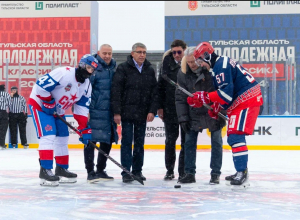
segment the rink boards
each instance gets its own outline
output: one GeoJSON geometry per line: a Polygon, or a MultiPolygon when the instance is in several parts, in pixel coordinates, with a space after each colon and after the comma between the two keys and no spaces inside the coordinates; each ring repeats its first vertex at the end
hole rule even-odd
{"type": "MultiPolygon", "coordinates": [[[[247,145],[250,150],[300,150],[300,116],[259,116],[259,117],[256,123],[254,134],[246,137],[247,145]]],[[[158,117],[155,117],[154,121],[147,124],[145,143],[145,149],[164,150],[165,137],[164,124],[158,117]]],[[[35,128],[33,124],[32,117],[29,116],[27,126],[27,138],[31,148],[38,148],[38,140],[36,136],[35,128]]],[[[207,129],[200,133],[199,132],[198,141],[198,149],[210,149],[210,133],[207,129]]],[[[78,135],[71,131],[70,130],[69,148],[83,148],[82,144],[78,141],[78,135]]],[[[225,149],[231,149],[227,144],[226,126],[222,131],[223,142],[225,149]]],[[[113,144],[113,148],[117,149],[120,148],[121,140],[121,126],[118,126],[119,141],[118,145],[113,144]]],[[[77,123],[72,116],[67,116],[67,120],[73,125],[77,127],[77,123]]],[[[177,141],[177,148],[180,149],[180,136],[177,141]]],[[[6,138],[6,143],[8,143],[8,134],[6,138]]]]}

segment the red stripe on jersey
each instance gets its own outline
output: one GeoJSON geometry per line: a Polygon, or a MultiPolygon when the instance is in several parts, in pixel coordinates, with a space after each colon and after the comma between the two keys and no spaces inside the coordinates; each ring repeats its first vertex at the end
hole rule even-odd
{"type": "Polygon", "coordinates": [[[213,102],[217,102],[221,104],[221,105],[228,104],[228,103],[223,100],[218,94],[217,91],[212,92],[208,93],[208,95],[211,101],[213,102]]]}
{"type": "Polygon", "coordinates": [[[33,114],[33,115],[35,122],[35,123],[37,127],[38,132],[38,136],[41,137],[43,136],[42,129],[40,125],[40,121],[37,113],[37,109],[33,108],[32,107],[33,112],[32,110],[33,114]]]}
{"type": "Polygon", "coordinates": [[[34,107],[33,108],[33,109],[37,109],[38,111],[42,111],[42,110],[40,106],[34,99],[30,98],[28,104],[34,107]]]}
{"type": "Polygon", "coordinates": [[[41,160],[53,160],[53,150],[39,150],[39,155],[41,160]]]}
{"type": "Polygon", "coordinates": [[[247,147],[248,146],[242,146],[240,147],[232,148],[232,153],[234,153],[246,151],[248,150],[247,147]]]}
{"type": "Polygon", "coordinates": [[[52,97],[51,96],[45,97],[39,96],[41,95],[36,95],[37,97],[44,101],[51,101],[52,99],[52,97]]]}
{"type": "Polygon", "coordinates": [[[62,156],[55,156],[56,162],[57,164],[64,165],[68,165],[69,161],[69,155],[66,155],[62,156]]]}
{"type": "Polygon", "coordinates": [[[81,130],[87,127],[88,118],[84,116],[75,114],[73,114],[74,118],[78,123],[79,126],[78,127],[79,130],[81,130]]]}

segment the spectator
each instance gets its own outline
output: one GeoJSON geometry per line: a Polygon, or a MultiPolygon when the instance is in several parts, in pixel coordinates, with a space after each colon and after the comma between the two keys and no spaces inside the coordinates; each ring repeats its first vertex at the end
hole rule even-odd
{"type": "MultiPolygon", "coordinates": [[[[181,40],[174,40],[171,45],[171,49],[165,52],[163,59],[162,70],[158,80],[158,93],[159,101],[158,114],[159,118],[163,120],[165,128],[165,134],[166,138],[165,143],[165,164],[167,171],[164,180],[171,180],[176,177],[174,175],[174,170],[176,158],[176,141],[179,135],[179,125],[177,117],[175,102],[175,87],[166,82],[162,77],[162,73],[166,75],[173,81],[177,82],[177,74],[180,67],[181,63],[186,47],[186,43],[181,40]]],[[[178,168],[179,176],[179,180],[184,174],[184,150],[185,134],[182,128],[181,131],[181,149],[179,157],[179,164],[178,168]]]]}
{"type": "Polygon", "coordinates": [[[18,94],[18,88],[14,86],[12,87],[11,88],[11,97],[12,103],[9,108],[10,109],[9,114],[9,124],[11,139],[11,143],[14,149],[15,148],[17,147],[17,129],[19,126],[19,130],[21,141],[22,146],[23,144],[24,149],[27,149],[29,145],[27,143],[26,133],[27,115],[27,108],[26,101],[24,97],[18,94]]]}
{"type": "MultiPolygon", "coordinates": [[[[118,124],[122,124],[121,157],[121,164],[128,170],[132,169],[132,173],[141,179],[146,180],[142,173],[142,169],[144,160],[144,141],[147,122],[152,122],[157,111],[157,82],[154,69],[151,67],[151,63],[146,58],[146,46],[141,43],[134,43],[131,54],[127,57],[127,61],[120,64],[117,69],[113,79],[111,95],[111,102],[114,115],[114,121],[118,124]],[[132,152],[132,145],[134,139],[134,144],[133,155],[132,152]]],[[[123,171],[122,176],[123,182],[127,183],[133,181],[132,177],[123,171]]]]}
{"type": "MultiPolygon", "coordinates": [[[[177,89],[176,94],[176,106],[179,122],[186,133],[185,150],[185,176],[178,182],[183,183],[195,183],[197,143],[198,133],[208,128],[211,133],[211,161],[210,165],[211,171],[211,175],[210,184],[219,184],[219,177],[221,173],[223,145],[221,133],[222,128],[227,124],[222,118],[217,120],[210,117],[208,113],[208,109],[204,106],[200,108],[191,108],[187,102],[187,95],[177,89]]],[[[212,78],[208,72],[202,72],[202,68],[197,65],[193,55],[195,47],[190,47],[185,52],[185,57],[183,58],[181,70],[178,73],[178,84],[188,91],[192,93],[199,90],[209,92],[214,91],[214,88],[212,78]]]]}
{"type": "MultiPolygon", "coordinates": [[[[100,149],[109,155],[113,142],[117,143],[118,139],[118,135],[116,130],[117,126],[113,119],[113,115],[111,111],[110,103],[111,85],[114,73],[115,73],[116,62],[112,58],[112,47],[107,44],[103,44],[100,48],[97,54],[92,55],[98,60],[99,64],[98,69],[96,70],[94,75],[90,78],[92,86],[91,102],[89,111],[90,117],[89,123],[91,127],[92,131],[92,142],[96,144],[96,142],[100,142],[100,149]]],[[[114,178],[107,175],[105,171],[107,159],[104,155],[98,152],[98,157],[96,166],[98,171],[94,172],[94,147],[89,144],[84,149],[85,166],[87,170],[88,176],[87,178],[88,182],[95,182],[101,179],[106,180],[113,180],[114,178]]]]}
{"type": "Polygon", "coordinates": [[[7,130],[8,126],[8,117],[9,107],[11,104],[11,98],[9,94],[5,91],[5,85],[3,84],[1,85],[0,86],[0,148],[2,149],[6,149],[5,140],[7,130]]]}

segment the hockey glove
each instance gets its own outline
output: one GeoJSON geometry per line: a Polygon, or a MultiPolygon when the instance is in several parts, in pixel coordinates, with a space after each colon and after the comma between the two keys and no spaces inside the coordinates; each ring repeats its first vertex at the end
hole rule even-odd
{"type": "Polygon", "coordinates": [[[188,97],[187,100],[188,104],[192,107],[194,107],[198,108],[202,107],[204,103],[207,104],[211,102],[208,95],[208,92],[203,91],[200,91],[193,93],[193,97],[188,97]]]}
{"type": "Polygon", "coordinates": [[[46,101],[42,100],[42,111],[49,115],[53,115],[56,109],[56,106],[55,99],[50,100],[52,101],[46,101]]]}
{"type": "Polygon", "coordinates": [[[190,129],[190,125],[188,121],[184,121],[186,122],[182,122],[180,123],[181,127],[184,131],[186,134],[190,129]]]}
{"type": "Polygon", "coordinates": [[[187,99],[187,103],[192,107],[199,108],[203,106],[204,105],[200,102],[199,101],[197,96],[193,96],[195,97],[188,97],[187,99]]]}
{"type": "Polygon", "coordinates": [[[211,107],[213,108],[212,110],[208,110],[208,113],[210,117],[217,120],[218,118],[218,114],[222,108],[220,104],[216,102],[215,101],[211,107]]]}
{"type": "Polygon", "coordinates": [[[81,138],[80,136],[79,141],[80,141],[84,144],[87,145],[91,139],[92,138],[91,135],[92,131],[89,125],[87,128],[80,130],[79,130],[81,134],[81,138]]]}

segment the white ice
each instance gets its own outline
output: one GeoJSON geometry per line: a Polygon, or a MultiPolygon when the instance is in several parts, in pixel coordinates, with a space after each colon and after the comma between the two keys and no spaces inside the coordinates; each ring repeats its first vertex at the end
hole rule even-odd
{"type": "MultiPolygon", "coordinates": [[[[235,173],[233,165],[231,152],[224,149],[222,172],[220,185],[209,185],[210,173],[210,151],[197,151],[197,166],[196,183],[183,185],[181,189],[174,189],[178,177],[176,160],[176,180],[166,182],[162,180],[165,173],[164,160],[164,151],[152,151],[146,150],[143,170],[143,174],[147,179],[144,186],[135,181],[131,184],[123,184],[121,178],[121,169],[109,161],[106,170],[109,175],[113,176],[116,180],[89,184],[85,181],[87,176],[84,165],[83,150],[70,150],[70,170],[78,173],[78,182],[74,184],[62,184],[57,187],[43,187],[39,185],[39,166],[37,149],[8,149],[0,151],[0,219],[17,220],[28,219],[73,219],[108,219],[112,220],[119,219],[143,220],[154,219],[170,220],[175,219],[256,219],[300,219],[300,151],[249,151],[249,163],[248,163],[251,187],[245,190],[232,191],[231,187],[226,185],[224,179],[226,175],[235,173]]],[[[111,155],[115,160],[120,161],[120,150],[112,150],[111,155]]]]}

